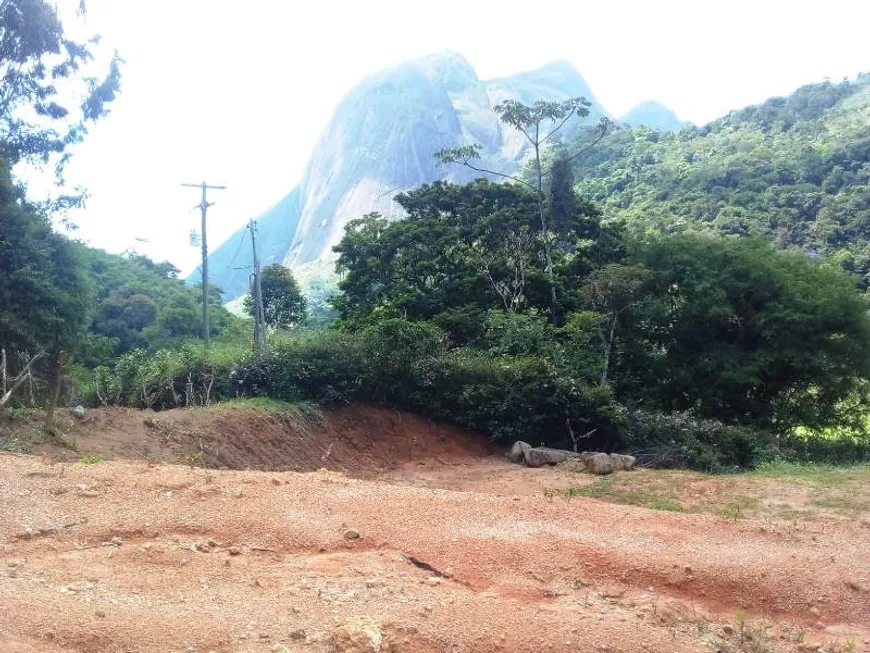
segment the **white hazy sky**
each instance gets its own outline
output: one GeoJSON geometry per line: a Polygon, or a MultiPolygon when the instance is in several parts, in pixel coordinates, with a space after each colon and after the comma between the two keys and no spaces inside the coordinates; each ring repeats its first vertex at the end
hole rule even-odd
{"type": "Polygon", "coordinates": [[[600,102],[617,116],[644,99],[657,99],[674,109],[681,119],[701,124],[729,111],[828,77],[837,79],[870,70],[867,30],[870,23],[870,3],[865,0],[810,2],[767,0],[696,1],[517,1],[445,0],[422,3],[411,0],[319,1],[217,0],[88,0],[88,24],[125,58],[123,90],[110,115],[94,129],[69,166],[69,178],[90,190],[88,206],[72,216],[86,242],[117,252],[133,247],[159,260],[169,259],[186,272],[196,266],[198,251],[187,244],[189,231],[198,227],[197,190],[179,188],[182,181],[224,183],[230,189],[214,194],[209,216],[210,244],[214,247],[248,219],[271,206],[295,185],[322,129],[342,96],[365,75],[408,59],[447,48],[465,55],[482,78],[507,75],[560,59],[571,62],[585,78],[600,102]]]}

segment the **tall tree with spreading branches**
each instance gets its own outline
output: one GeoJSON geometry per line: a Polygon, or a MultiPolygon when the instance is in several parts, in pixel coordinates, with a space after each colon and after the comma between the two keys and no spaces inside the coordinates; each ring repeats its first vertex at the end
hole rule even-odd
{"type": "MultiPolygon", "coordinates": [[[[458,164],[478,172],[510,180],[532,189],[537,195],[542,237],[551,296],[551,321],[556,322],[558,318],[558,302],[552,256],[553,239],[546,208],[545,180],[552,174],[552,168],[544,169],[542,162],[543,151],[551,143],[571,118],[588,116],[591,102],[582,96],[562,101],[538,101],[529,106],[515,100],[506,100],[496,105],[494,110],[502,122],[518,130],[530,145],[533,156],[534,180],[529,182],[520,177],[481,167],[476,163],[481,157],[481,146],[477,144],[439,150],[434,154],[440,165],[458,164]]],[[[603,117],[594,132],[591,141],[577,151],[570,153],[559,159],[560,166],[569,163],[596,145],[606,134],[610,124],[607,118],[603,117]]]]}
{"type": "MultiPolygon", "coordinates": [[[[120,89],[121,60],[116,52],[102,64],[99,34],[83,40],[70,37],[61,18],[61,10],[68,11],[71,20],[76,13],[80,20],[85,12],[85,1],[0,0],[0,155],[13,165],[23,160],[42,165],[53,163],[59,181],[70,155],[69,148],[83,141],[91,124],[105,115],[120,89]]],[[[68,208],[82,202],[82,192],[56,199],[48,210],[68,208]]]]}

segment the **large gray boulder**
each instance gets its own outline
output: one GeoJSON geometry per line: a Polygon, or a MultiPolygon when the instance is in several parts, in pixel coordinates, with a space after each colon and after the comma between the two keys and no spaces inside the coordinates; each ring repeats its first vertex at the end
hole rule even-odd
{"type": "Polygon", "coordinates": [[[602,453],[596,453],[589,457],[586,464],[587,471],[594,474],[601,475],[611,474],[614,470],[612,459],[608,454],[602,453]]]}
{"type": "Polygon", "coordinates": [[[523,441],[516,441],[507,454],[508,459],[515,463],[522,464],[525,457],[525,452],[532,448],[531,445],[523,441]]]}
{"type": "Polygon", "coordinates": [[[571,456],[571,452],[546,448],[531,448],[525,451],[524,456],[525,464],[531,468],[542,467],[546,465],[554,465],[567,461],[571,456]]]}
{"type": "Polygon", "coordinates": [[[630,455],[618,454],[613,453],[609,455],[614,471],[630,471],[634,469],[636,462],[636,458],[630,455]]]}

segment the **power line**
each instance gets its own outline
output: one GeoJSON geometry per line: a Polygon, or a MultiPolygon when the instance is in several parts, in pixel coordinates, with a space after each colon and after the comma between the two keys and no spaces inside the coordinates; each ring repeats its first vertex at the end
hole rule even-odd
{"type": "MultiPolygon", "coordinates": [[[[246,269],[244,268],[231,268],[232,265],[235,261],[238,255],[241,250],[242,245],[247,235],[247,228],[243,232],[236,251],[231,261],[227,266],[227,268],[232,269],[246,269]]],[[[249,265],[244,267],[250,267],[249,265]]]]}

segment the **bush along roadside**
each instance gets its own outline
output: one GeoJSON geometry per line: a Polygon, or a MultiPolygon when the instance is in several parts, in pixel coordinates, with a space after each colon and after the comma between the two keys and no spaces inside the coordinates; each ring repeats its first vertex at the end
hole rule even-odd
{"type": "Polygon", "coordinates": [[[497,353],[469,348],[451,348],[443,331],[430,324],[397,320],[385,321],[357,332],[330,330],[302,333],[276,340],[269,356],[222,356],[219,350],[207,359],[193,346],[147,354],[137,349],[120,358],[114,366],[96,368],[90,380],[89,403],[158,409],[199,405],[240,397],[265,397],[291,402],[307,400],[326,405],[362,401],[392,406],[487,434],[493,440],[507,444],[519,439],[555,447],[637,453],[642,464],[717,472],[749,468],[786,450],[770,434],[681,413],[630,411],[615,401],[608,386],[596,385],[570,374],[545,356],[497,353]]]}

